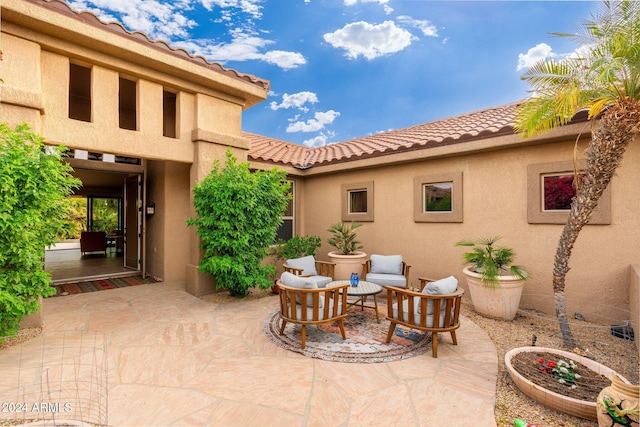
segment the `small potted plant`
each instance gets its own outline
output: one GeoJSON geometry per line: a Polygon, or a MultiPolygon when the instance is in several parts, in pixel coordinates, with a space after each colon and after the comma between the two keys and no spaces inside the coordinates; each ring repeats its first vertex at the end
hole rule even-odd
{"type": "Polygon", "coordinates": [[[456,246],[472,247],[472,250],[463,254],[463,261],[467,266],[462,270],[466,277],[473,305],[476,311],[484,316],[506,320],[513,320],[518,308],[524,283],[529,278],[529,273],[524,267],[511,264],[516,254],[512,248],[495,246],[495,243],[502,237],[496,237],[457,241],[456,246]]]}
{"type": "Polygon", "coordinates": [[[354,230],[363,224],[354,222],[347,223],[343,222],[339,222],[332,225],[327,231],[331,233],[331,237],[326,241],[330,245],[337,249],[328,253],[331,262],[335,263],[334,280],[348,280],[352,273],[360,273],[362,270],[362,263],[366,260],[367,254],[359,250],[364,248],[357,239],[357,234],[354,230]]]}

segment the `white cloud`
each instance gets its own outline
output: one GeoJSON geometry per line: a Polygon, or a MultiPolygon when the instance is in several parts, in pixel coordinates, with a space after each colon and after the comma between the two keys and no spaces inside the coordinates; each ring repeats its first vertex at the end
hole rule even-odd
{"type": "Polygon", "coordinates": [[[261,11],[262,7],[260,4],[262,0],[199,0],[202,5],[208,10],[211,11],[213,8],[213,6],[217,6],[221,8],[234,8],[239,10],[250,15],[254,18],[259,19],[263,16],[261,11]]]}
{"type": "Polygon", "coordinates": [[[327,145],[328,136],[322,134],[313,138],[306,140],[303,141],[303,145],[308,146],[306,147],[314,148],[321,147],[327,145]]]}
{"type": "Polygon", "coordinates": [[[552,48],[545,43],[539,43],[534,47],[529,49],[526,54],[519,53],[518,60],[517,71],[530,67],[537,62],[548,58],[552,58],[558,56],[552,52],[552,48]]]}
{"type": "Polygon", "coordinates": [[[154,0],[81,0],[77,1],[69,1],[69,5],[75,10],[88,10],[95,14],[102,20],[106,22],[119,21],[130,31],[142,31],[152,39],[160,39],[169,42],[176,38],[185,38],[189,36],[188,30],[197,26],[196,22],[185,17],[180,11],[190,9],[188,2],[178,1],[171,3],[164,3],[154,0]],[[115,12],[120,17],[116,18],[111,12],[115,12]]]}
{"type": "Polygon", "coordinates": [[[216,43],[211,40],[198,39],[190,41],[173,42],[174,46],[183,48],[196,55],[200,55],[211,61],[219,62],[257,60],[266,62],[287,69],[295,68],[306,63],[306,60],[302,54],[295,52],[290,52],[275,50],[263,52],[266,47],[274,43],[273,41],[261,38],[251,34],[243,33],[239,29],[232,31],[232,41],[229,43],[216,43]]]}
{"type": "Polygon", "coordinates": [[[285,93],[282,98],[282,102],[279,104],[274,101],[270,103],[270,108],[273,110],[295,108],[306,112],[309,109],[304,105],[307,103],[313,104],[318,102],[317,95],[312,92],[304,91],[289,95],[290,94],[285,93]]]}
{"type": "Polygon", "coordinates": [[[340,116],[340,113],[333,110],[330,110],[326,112],[318,112],[314,114],[314,119],[310,119],[305,122],[303,121],[297,121],[293,122],[287,127],[286,131],[287,133],[300,132],[314,132],[319,131],[325,127],[325,125],[330,124],[338,117],[340,116]]]}
{"type": "Polygon", "coordinates": [[[312,138],[303,141],[302,144],[306,146],[311,148],[315,148],[325,146],[330,144],[334,144],[336,142],[331,142],[330,139],[334,139],[336,135],[334,131],[325,131],[312,138]]]}
{"type": "Polygon", "coordinates": [[[356,58],[360,55],[370,60],[385,55],[398,52],[409,46],[414,38],[409,32],[396,26],[393,21],[387,21],[378,25],[373,25],[363,21],[348,24],[335,32],[324,34],[324,39],[334,47],[345,49],[349,58],[356,58]]]}
{"type": "Polygon", "coordinates": [[[433,37],[438,37],[437,27],[433,25],[430,21],[426,20],[417,20],[412,18],[408,16],[398,16],[397,21],[401,24],[419,29],[423,35],[433,37]]]}
{"type": "Polygon", "coordinates": [[[238,24],[239,20],[234,14],[239,11],[255,19],[261,18],[262,0],[197,0],[210,11],[215,7],[221,8],[218,21],[230,26],[235,21],[234,27],[230,30],[231,42],[225,43],[204,39],[194,39],[189,35],[189,30],[198,26],[196,21],[188,19],[182,12],[194,9],[192,5],[196,0],[176,0],[164,3],[157,0],[69,0],[69,5],[76,10],[87,10],[92,12],[105,22],[117,21],[122,22],[128,30],[145,32],[151,39],[164,40],[173,46],[183,48],[193,54],[203,56],[209,60],[218,62],[256,60],[275,65],[285,70],[295,68],[305,64],[306,60],[302,53],[265,49],[274,42],[259,36],[255,29],[255,23],[250,19],[243,24],[238,24]]]}
{"type": "Polygon", "coordinates": [[[298,66],[306,64],[306,59],[302,54],[295,52],[291,52],[276,50],[265,52],[262,58],[265,62],[279,66],[280,68],[287,69],[297,68],[298,66]]]}
{"type": "Polygon", "coordinates": [[[388,4],[389,0],[344,0],[344,4],[347,6],[353,6],[357,4],[358,2],[365,3],[377,3],[383,6],[384,10],[387,15],[392,13],[393,12],[393,8],[391,8],[388,4]]]}
{"type": "Polygon", "coordinates": [[[179,42],[175,44],[214,60],[222,62],[232,60],[236,61],[255,60],[261,59],[263,54],[259,51],[274,42],[248,34],[238,33],[234,33],[231,43],[221,43],[215,44],[210,40],[193,40],[190,42],[179,42]]]}

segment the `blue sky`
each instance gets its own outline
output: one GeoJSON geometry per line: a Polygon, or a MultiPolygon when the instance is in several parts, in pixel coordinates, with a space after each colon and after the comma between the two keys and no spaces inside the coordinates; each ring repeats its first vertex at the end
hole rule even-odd
{"type": "Polygon", "coordinates": [[[413,0],[77,0],[68,2],[75,10],[90,10],[105,21],[119,21],[129,30],[143,31],[153,39],[160,39],[233,69],[271,81],[271,93],[266,101],[243,112],[243,130],[299,144],[315,147],[466,113],[523,99],[529,88],[519,78],[534,61],[547,57],[562,58],[578,48],[570,39],[553,37],[550,32],[576,33],[581,23],[602,6],[597,1],[449,1],[413,0]]]}

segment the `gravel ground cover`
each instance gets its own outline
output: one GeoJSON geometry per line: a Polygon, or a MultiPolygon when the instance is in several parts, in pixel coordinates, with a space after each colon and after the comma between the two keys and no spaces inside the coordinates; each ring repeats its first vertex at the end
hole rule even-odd
{"type": "MultiPolygon", "coordinates": [[[[561,413],[545,407],[518,390],[505,368],[504,354],[513,348],[531,346],[533,340],[540,347],[562,349],[562,341],[556,317],[536,310],[519,310],[514,320],[509,322],[488,319],[476,313],[470,301],[464,300],[461,313],[485,330],[494,343],[498,352],[499,360],[495,414],[498,427],[513,426],[514,419],[519,418],[539,426],[565,426],[592,427],[597,425],[596,421],[582,419],[561,413]]],[[[637,349],[634,341],[626,340],[612,336],[609,327],[588,322],[570,319],[571,329],[580,348],[573,351],[582,356],[590,358],[616,371],[634,384],[638,384],[640,367],[637,349]]]]}

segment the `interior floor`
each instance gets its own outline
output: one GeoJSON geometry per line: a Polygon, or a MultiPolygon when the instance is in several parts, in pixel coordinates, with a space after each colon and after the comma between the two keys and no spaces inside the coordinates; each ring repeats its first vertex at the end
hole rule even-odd
{"type": "Polygon", "coordinates": [[[89,253],[83,256],[80,251],[79,245],[69,244],[57,245],[53,249],[45,251],[45,270],[52,274],[52,283],[55,284],[84,280],[94,280],[109,277],[119,277],[140,274],[140,271],[124,267],[122,254],[116,252],[115,248],[107,248],[106,255],[102,252],[89,253]]]}

